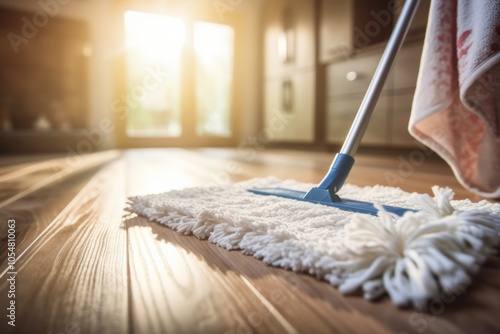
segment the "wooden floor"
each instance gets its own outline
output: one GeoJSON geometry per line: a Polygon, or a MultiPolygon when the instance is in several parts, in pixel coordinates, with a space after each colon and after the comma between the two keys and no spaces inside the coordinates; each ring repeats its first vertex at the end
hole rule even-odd
{"type": "MultiPolygon", "coordinates": [[[[260,261],[236,251],[228,251],[190,236],[181,236],[165,227],[124,213],[127,197],[188,187],[221,184],[270,175],[310,182],[319,182],[331,163],[331,154],[308,152],[269,150],[262,152],[222,149],[165,149],[102,152],[87,156],[49,156],[0,158],[0,271],[1,333],[353,333],[500,333],[500,260],[497,256],[490,259],[467,290],[435,300],[427,313],[397,308],[386,298],[374,303],[366,301],[358,295],[344,297],[333,287],[312,277],[267,266],[260,261]],[[15,220],[15,265],[8,269],[8,225],[9,220],[15,220]],[[15,327],[8,325],[8,306],[15,302],[15,327]]],[[[367,155],[360,155],[348,181],[360,185],[380,184],[398,186],[408,191],[429,192],[433,184],[452,187],[460,198],[479,199],[459,186],[446,165],[415,151],[384,158],[367,155]]]]}

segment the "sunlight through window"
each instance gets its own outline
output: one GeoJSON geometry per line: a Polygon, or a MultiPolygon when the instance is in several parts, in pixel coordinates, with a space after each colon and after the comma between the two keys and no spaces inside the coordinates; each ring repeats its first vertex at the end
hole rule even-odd
{"type": "Polygon", "coordinates": [[[126,70],[127,90],[126,102],[128,107],[127,124],[127,133],[131,136],[180,136],[182,131],[181,124],[181,58],[186,36],[186,28],[184,22],[177,18],[166,16],[133,11],[127,11],[124,18],[125,24],[125,42],[127,50],[126,70]]]}
{"type": "Polygon", "coordinates": [[[234,32],[232,27],[225,25],[203,22],[196,22],[194,26],[194,47],[196,55],[196,106],[197,124],[196,131],[198,135],[206,135],[227,137],[231,136],[231,123],[230,117],[232,88],[234,47],[234,32]]]}

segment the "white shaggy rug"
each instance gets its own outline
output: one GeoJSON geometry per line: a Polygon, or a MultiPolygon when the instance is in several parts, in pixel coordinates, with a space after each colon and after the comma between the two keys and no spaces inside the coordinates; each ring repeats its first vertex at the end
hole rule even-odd
{"type": "Polygon", "coordinates": [[[500,241],[500,205],[487,202],[452,201],[453,193],[450,189],[433,188],[435,199],[427,195],[410,194],[396,188],[378,186],[362,188],[346,184],[338,195],[347,198],[421,210],[398,218],[381,210],[378,217],[347,212],[331,207],[271,196],[262,196],[250,193],[245,189],[257,187],[281,187],[305,190],[314,185],[288,180],[268,179],[255,179],[224,187],[191,188],[158,194],[130,198],[127,211],[133,212],[165,225],[184,235],[194,235],[230,250],[236,249],[262,260],[267,264],[299,272],[305,272],[327,281],[346,293],[362,290],[364,297],[373,300],[387,293],[396,305],[424,308],[428,301],[439,296],[442,291],[446,292],[469,285],[473,276],[490,254],[495,253],[500,241]]]}

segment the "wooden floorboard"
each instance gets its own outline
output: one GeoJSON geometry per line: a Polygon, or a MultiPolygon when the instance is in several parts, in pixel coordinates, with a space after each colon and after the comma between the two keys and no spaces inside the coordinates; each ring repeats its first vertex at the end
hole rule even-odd
{"type": "MultiPolygon", "coordinates": [[[[120,153],[114,151],[79,157],[80,161],[73,158],[70,164],[66,157],[54,158],[48,155],[50,159],[39,162],[40,156],[30,165],[23,164],[0,168],[0,171],[8,171],[0,174],[0,220],[5,222],[12,217],[16,217],[16,247],[18,253],[23,252],[45,229],[79,191],[100,166],[118,157],[120,153]]],[[[0,224],[0,273],[6,268],[7,224],[0,224]]],[[[17,161],[11,157],[12,162],[17,161]]]]}
{"type": "MultiPolygon", "coordinates": [[[[128,302],[127,247],[126,230],[122,228],[123,207],[126,201],[125,194],[125,172],[124,163],[116,162],[102,169],[40,234],[24,252],[17,253],[16,272],[16,327],[8,326],[4,320],[0,325],[3,333],[65,333],[69,331],[83,333],[129,333],[128,302]]],[[[0,278],[0,296],[5,306],[8,286],[6,277],[11,275],[4,272],[0,278]]]]}
{"type": "Polygon", "coordinates": [[[61,181],[68,177],[110,161],[118,157],[120,152],[114,151],[108,151],[94,154],[69,156],[34,163],[28,166],[20,166],[12,171],[10,166],[6,168],[10,171],[0,176],[0,188],[2,191],[0,194],[0,209],[4,208],[10,204],[42,188],[61,181]]]}
{"type": "Polygon", "coordinates": [[[14,202],[0,210],[0,243],[0,272],[3,272],[7,266],[6,262],[7,256],[6,252],[7,248],[7,233],[8,227],[6,223],[10,218],[15,218],[16,222],[16,249],[17,253],[23,253],[32,243],[61,212],[81,190],[98,169],[94,168],[70,177],[62,181],[43,188],[14,202]]]}
{"type": "MultiPolygon", "coordinates": [[[[267,307],[228,265],[217,257],[211,257],[211,261],[198,255],[202,253],[210,257],[214,246],[193,238],[186,238],[157,224],[152,224],[143,218],[133,218],[125,222],[129,239],[129,257],[133,328],[135,333],[208,333],[243,332],[248,329],[247,318],[249,314],[269,314],[267,307]]],[[[199,169],[200,161],[191,162],[183,157],[190,156],[189,152],[178,152],[178,154],[155,155],[139,154],[131,158],[127,156],[128,176],[132,183],[128,188],[129,195],[134,195],[167,190],[178,187],[178,182],[190,180],[185,186],[194,181],[202,183],[210,182],[210,172],[207,168],[199,169]],[[190,175],[192,169],[199,172],[190,175]],[[172,178],[177,179],[177,184],[172,182],[172,178]]],[[[291,331],[286,321],[276,321],[268,320],[265,327],[268,333],[280,333],[291,331]]]]}
{"type": "MultiPolygon", "coordinates": [[[[495,315],[500,308],[500,258],[492,257],[477,275],[474,284],[466,290],[444,296],[430,304],[430,312],[396,308],[386,296],[377,302],[368,302],[358,295],[345,296],[332,286],[304,273],[296,273],[268,266],[261,261],[236,251],[228,251],[192,236],[183,236],[159,224],[124,212],[126,197],[155,193],[192,186],[223,185],[255,177],[275,176],[313,183],[320,181],[331,163],[331,157],[328,153],[269,150],[249,158],[237,150],[217,149],[151,149],[125,151],[117,161],[102,165],[96,173],[91,169],[77,171],[62,182],[51,182],[6,204],[0,215],[0,219],[14,218],[23,222],[16,234],[18,245],[16,313],[18,327],[8,327],[5,320],[0,323],[0,333],[343,333],[500,333],[500,319],[495,315]]],[[[452,187],[460,198],[480,199],[461,188],[448,167],[438,160],[428,159],[406,177],[402,188],[409,191],[430,192],[430,187],[435,184],[452,187]]],[[[385,173],[397,172],[401,160],[398,156],[382,158],[369,155],[361,155],[348,182],[359,185],[389,185],[385,173]]],[[[50,169],[42,169],[37,161],[25,176],[34,175],[26,181],[18,172],[18,188],[22,190],[43,181],[50,169]]],[[[0,307],[5,310],[7,292],[5,254],[4,250],[0,286],[0,307]]],[[[12,168],[0,174],[0,184],[16,173],[12,168]]],[[[14,187],[6,198],[16,196],[14,187]]],[[[3,230],[2,243],[5,239],[5,225],[3,230]]]]}

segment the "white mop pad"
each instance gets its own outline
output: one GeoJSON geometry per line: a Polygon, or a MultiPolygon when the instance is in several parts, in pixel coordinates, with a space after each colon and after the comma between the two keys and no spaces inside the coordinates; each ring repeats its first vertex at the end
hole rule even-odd
{"type": "Polygon", "coordinates": [[[238,249],[271,265],[311,274],[336,286],[345,294],[362,289],[365,298],[372,300],[388,293],[394,304],[424,308],[428,301],[439,297],[441,292],[451,292],[470,284],[472,276],[500,243],[500,205],[487,202],[452,201],[453,191],[434,187],[435,199],[427,195],[410,194],[396,188],[378,186],[362,188],[346,184],[340,193],[340,197],[422,210],[416,213],[408,213],[402,218],[381,212],[378,217],[347,212],[331,207],[271,196],[259,196],[245,190],[254,187],[282,187],[303,190],[310,189],[311,184],[269,178],[252,180],[224,187],[191,188],[152,195],[130,198],[128,210],[165,225],[184,235],[194,235],[230,250],[238,249]]]}

